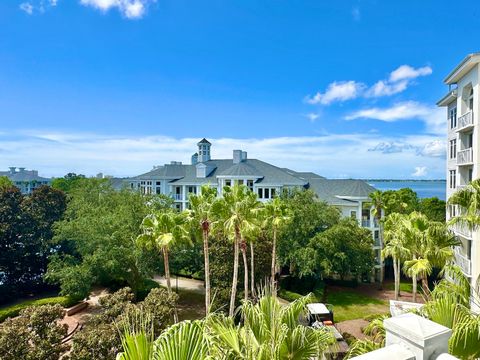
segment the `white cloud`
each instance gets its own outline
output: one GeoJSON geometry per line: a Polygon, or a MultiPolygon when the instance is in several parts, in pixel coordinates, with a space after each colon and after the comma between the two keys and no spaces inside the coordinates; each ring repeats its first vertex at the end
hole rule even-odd
{"type": "Polygon", "coordinates": [[[415,177],[423,177],[427,175],[427,167],[423,166],[418,166],[420,167],[415,167],[415,170],[411,175],[415,177]]]}
{"type": "Polygon", "coordinates": [[[19,7],[21,10],[30,15],[34,14],[33,13],[34,8],[32,4],[28,2],[24,2],[26,3],[21,3],[19,7]]]}
{"type": "Polygon", "coordinates": [[[419,149],[419,154],[426,156],[433,157],[445,157],[446,153],[446,141],[442,140],[434,140],[432,141],[427,143],[423,146],[424,147],[419,149]]]}
{"type": "MultiPolygon", "coordinates": [[[[368,134],[325,134],[320,136],[300,137],[252,138],[225,138],[209,139],[212,143],[212,155],[216,158],[232,158],[232,149],[242,149],[248,152],[248,158],[257,158],[281,167],[286,167],[301,171],[313,171],[331,178],[339,177],[366,178],[410,178],[412,167],[427,166],[432,179],[445,177],[444,159],[418,150],[428,148],[430,144],[441,138],[425,135],[419,136],[388,137],[377,133],[368,134]],[[403,151],[390,151],[372,150],[382,142],[391,143],[403,151]]],[[[37,169],[45,176],[62,176],[68,172],[73,172],[94,175],[99,172],[116,176],[134,176],[150,170],[152,166],[167,163],[173,160],[189,163],[190,157],[196,150],[196,144],[203,134],[196,138],[175,138],[167,136],[129,136],[40,131],[16,132],[10,131],[0,136],[0,170],[13,166],[21,166],[37,169]]],[[[386,150],[389,145],[383,145],[386,150]]]]}
{"type": "Polygon", "coordinates": [[[116,9],[124,16],[129,19],[137,19],[141,18],[145,15],[146,9],[150,4],[156,2],[156,0],[80,0],[80,3],[85,6],[89,6],[99,10],[103,12],[107,12],[112,9],[116,9]]]}
{"type": "Polygon", "coordinates": [[[312,122],[314,122],[318,119],[320,115],[316,113],[310,113],[303,115],[312,122]]]}
{"type": "Polygon", "coordinates": [[[427,66],[418,68],[416,69],[408,65],[402,65],[391,73],[389,79],[390,82],[395,82],[403,80],[414,79],[421,76],[431,75],[432,71],[431,67],[427,66]]]}
{"type": "Polygon", "coordinates": [[[405,91],[415,78],[428,75],[432,73],[432,69],[427,66],[418,68],[414,68],[408,65],[402,65],[390,73],[389,79],[380,80],[370,87],[363,83],[351,80],[349,81],[335,81],[328,85],[327,90],[323,93],[317,92],[313,97],[307,96],[306,102],[310,104],[317,104],[328,105],[334,102],[342,102],[360,97],[369,98],[373,98],[389,96],[405,91]]]}
{"type": "Polygon", "coordinates": [[[357,98],[363,90],[365,86],[364,84],[353,81],[346,81],[344,82],[334,82],[329,85],[327,89],[324,94],[318,92],[311,98],[307,96],[306,102],[310,104],[318,104],[327,105],[333,102],[344,101],[357,98]]]}

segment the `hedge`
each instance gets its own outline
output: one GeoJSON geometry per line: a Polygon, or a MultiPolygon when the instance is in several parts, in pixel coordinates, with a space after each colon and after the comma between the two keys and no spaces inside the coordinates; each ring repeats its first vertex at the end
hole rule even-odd
{"type": "Polygon", "coordinates": [[[22,309],[33,306],[52,305],[59,304],[66,308],[71,306],[78,302],[69,297],[63,296],[59,296],[57,297],[51,297],[43,298],[35,300],[27,300],[17,304],[8,306],[0,309],[0,322],[2,322],[6,319],[10,317],[14,317],[18,316],[22,309]]]}

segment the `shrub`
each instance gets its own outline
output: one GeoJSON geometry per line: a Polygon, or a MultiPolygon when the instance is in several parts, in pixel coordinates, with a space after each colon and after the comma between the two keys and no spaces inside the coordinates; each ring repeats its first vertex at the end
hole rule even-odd
{"type": "Polygon", "coordinates": [[[283,289],[280,289],[278,293],[278,296],[283,299],[287,301],[292,302],[302,297],[300,294],[283,289]]]}
{"type": "Polygon", "coordinates": [[[92,325],[88,325],[83,329],[75,334],[73,338],[72,350],[67,360],[86,360],[90,359],[101,360],[112,360],[116,358],[116,354],[121,350],[121,339],[119,334],[119,330],[114,324],[108,323],[110,324],[101,323],[103,324],[92,325]]]}
{"type": "Polygon", "coordinates": [[[32,360],[52,360],[59,359],[61,354],[68,349],[67,345],[62,344],[62,339],[67,335],[67,325],[61,325],[57,322],[64,317],[64,311],[60,305],[46,305],[29,307],[21,311],[20,316],[8,319],[0,325],[0,359],[5,360],[15,360],[19,359],[32,360]]]}
{"type": "Polygon", "coordinates": [[[51,297],[34,300],[30,300],[24,301],[20,303],[6,307],[0,310],[0,322],[2,322],[6,319],[10,317],[15,317],[19,315],[22,310],[28,307],[33,307],[45,305],[53,305],[58,304],[65,308],[73,305],[77,302],[75,300],[69,297],[63,296],[58,297],[51,297]]]}
{"type": "Polygon", "coordinates": [[[155,288],[150,292],[143,302],[139,304],[139,308],[143,314],[145,314],[151,318],[153,324],[155,336],[159,336],[161,331],[171,324],[176,304],[178,300],[178,295],[174,293],[169,295],[167,290],[162,288],[155,288]]]}
{"type": "Polygon", "coordinates": [[[343,338],[347,343],[350,346],[357,341],[357,338],[353,335],[347,332],[343,332],[342,335],[343,338]]]}
{"type": "Polygon", "coordinates": [[[151,279],[146,279],[137,291],[136,300],[140,301],[144,300],[151,291],[152,289],[159,288],[160,286],[157,282],[151,279]]]}

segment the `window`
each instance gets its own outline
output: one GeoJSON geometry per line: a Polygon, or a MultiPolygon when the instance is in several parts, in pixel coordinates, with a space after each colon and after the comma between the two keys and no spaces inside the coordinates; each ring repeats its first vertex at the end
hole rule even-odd
{"type": "Polygon", "coordinates": [[[274,198],[275,196],[276,190],[277,189],[273,188],[271,190],[271,198],[274,198]]]}
{"type": "Polygon", "coordinates": [[[258,198],[262,199],[263,197],[263,190],[262,188],[258,188],[258,198]]]}
{"type": "Polygon", "coordinates": [[[455,106],[454,108],[450,109],[449,113],[450,123],[450,128],[452,129],[456,128],[457,124],[457,110],[455,106]]]}
{"type": "Polygon", "coordinates": [[[196,186],[188,186],[188,193],[192,193],[194,194],[198,193],[196,191],[196,186]]]}
{"type": "Polygon", "coordinates": [[[156,187],[156,193],[157,195],[161,194],[161,188],[160,187],[156,187]]]}
{"type": "Polygon", "coordinates": [[[456,170],[451,170],[449,171],[450,177],[449,182],[450,186],[450,189],[454,189],[456,186],[456,170]]]}
{"type": "Polygon", "coordinates": [[[351,211],[350,214],[351,218],[353,219],[357,219],[357,212],[355,211],[351,211]]]}
{"type": "Polygon", "coordinates": [[[247,180],[247,186],[252,192],[253,190],[253,180],[247,180]]]}
{"type": "Polygon", "coordinates": [[[470,91],[469,101],[468,106],[469,106],[469,110],[472,111],[473,109],[473,87],[470,91]]]}
{"type": "Polygon", "coordinates": [[[161,185],[161,182],[160,181],[156,181],[156,185],[159,186],[161,185]]]}
{"type": "Polygon", "coordinates": [[[471,182],[473,179],[473,170],[471,167],[468,171],[468,182],[471,182]]]}
{"type": "Polygon", "coordinates": [[[265,199],[269,199],[270,197],[270,190],[269,188],[265,188],[264,191],[264,197],[265,199]]]}
{"type": "Polygon", "coordinates": [[[456,157],[456,139],[450,141],[450,159],[455,159],[456,157]]]}
{"type": "Polygon", "coordinates": [[[473,132],[467,135],[466,146],[467,149],[473,147],[473,132]]]}
{"type": "Polygon", "coordinates": [[[231,186],[231,180],[225,180],[225,186],[231,186]]]}

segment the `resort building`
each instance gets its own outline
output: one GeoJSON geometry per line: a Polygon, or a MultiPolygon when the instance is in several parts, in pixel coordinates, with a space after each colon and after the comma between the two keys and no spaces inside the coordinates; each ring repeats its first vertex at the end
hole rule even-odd
{"type": "MultiPolygon", "coordinates": [[[[479,96],[479,75],[480,53],[469,54],[460,64],[459,63],[445,79],[444,83],[449,86],[449,92],[436,104],[447,109],[447,165],[446,173],[447,177],[447,199],[457,190],[463,188],[471,181],[480,177],[479,168],[480,163],[479,126],[480,101],[479,96]]],[[[471,281],[473,287],[480,274],[480,256],[479,233],[462,226],[456,226],[452,228],[461,244],[455,248],[455,260],[457,264],[471,281]]],[[[449,206],[447,210],[447,220],[453,216],[458,215],[459,209],[455,206],[449,206]]]]}
{"type": "Polygon", "coordinates": [[[260,201],[265,202],[273,198],[285,189],[303,188],[313,190],[320,199],[338,208],[343,216],[356,218],[363,227],[369,228],[372,232],[378,264],[376,268],[376,279],[380,276],[381,259],[380,254],[382,248],[379,225],[373,217],[369,196],[375,189],[363,180],[331,180],[310,172],[298,172],[285,168],[281,168],[257,159],[248,159],[247,152],[240,150],[233,150],[231,159],[211,159],[211,144],[207,139],[202,139],[197,145],[199,150],[192,155],[190,164],[174,161],[169,164],[154,167],[151,171],[125,180],[130,188],[146,194],[163,194],[173,196],[175,207],[180,210],[188,208],[188,195],[198,193],[202,185],[206,184],[217,189],[219,196],[225,186],[231,186],[235,184],[244,184],[257,195],[260,201]]]}
{"type": "Polygon", "coordinates": [[[15,168],[17,167],[10,167],[8,171],[0,171],[0,176],[5,176],[11,180],[15,186],[19,188],[22,194],[30,194],[36,188],[42,185],[51,185],[51,179],[38,176],[38,170],[27,170],[23,167],[15,168]]]}

